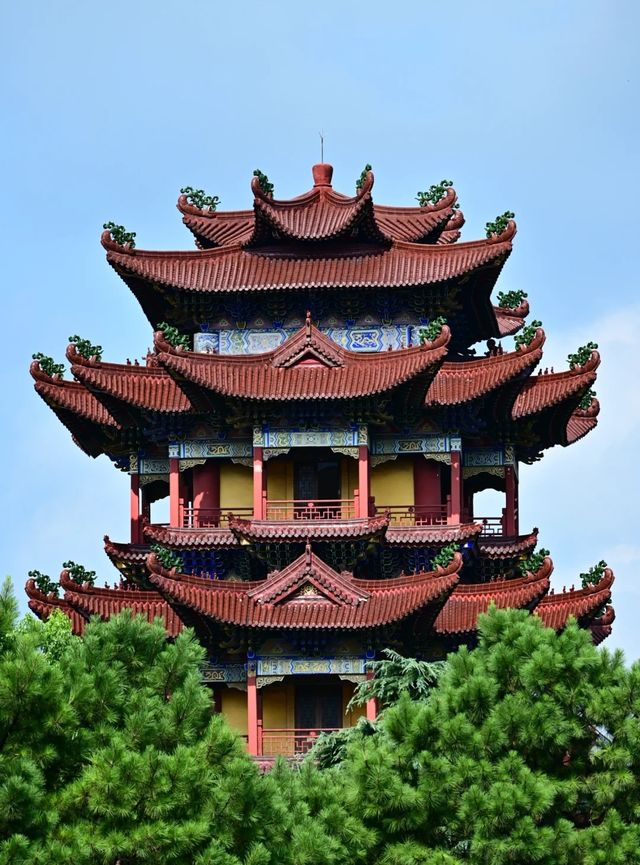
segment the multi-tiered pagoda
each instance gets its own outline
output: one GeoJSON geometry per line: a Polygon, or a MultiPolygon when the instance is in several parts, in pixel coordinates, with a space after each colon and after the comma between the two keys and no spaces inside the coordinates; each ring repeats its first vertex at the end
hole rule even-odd
{"type": "Polygon", "coordinates": [[[486,239],[458,243],[464,218],[447,183],[416,208],[374,205],[372,171],[365,171],[352,198],[333,191],[331,165],[313,166],[313,189],[289,201],[275,199],[265,175],[255,172],[252,210],[220,213],[212,199],[182,195],[177,205],[197,245],[193,251],[161,252],[136,249],[131,236],[112,229],[101,236],[109,263],[134,294],[155,332],[153,351],[140,363],[110,364],[75,343],[67,349],[73,381],[32,364],[36,390],[89,456],[107,455],[130,479],[130,540],[105,540],[105,552],[121,574],[118,588],[97,588],[63,571],[57,596],[27,583],[31,609],[42,618],[61,608],[80,635],[92,614],[107,618],[125,607],[164,622],[169,638],[191,626],[209,654],[205,673],[220,708],[258,756],[303,750],[315,731],[354,723],[345,710],[356,683],[368,676],[366,662],[388,646],[412,656],[434,658],[475,639],[478,615],[491,605],[527,609],[558,630],[574,615],[598,643],[611,632],[611,571],[603,568],[589,586],[560,593],[550,591],[551,559],[534,555],[538,529],[518,526],[518,465],[538,459],[547,447],[573,444],[597,425],[598,402],[590,396],[600,358],[595,350],[563,372],[535,374],[546,338],[541,328],[526,324],[527,300],[493,305],[491,296],[516,234],[515,222],[506,218],[489,225],[486,239]],[[487,515],[474,508],[474,496],[489,487],[504,494],[502,513],[487,515]],[[168,520],[156,516],[159,501],[168,498],[168,520]]]}

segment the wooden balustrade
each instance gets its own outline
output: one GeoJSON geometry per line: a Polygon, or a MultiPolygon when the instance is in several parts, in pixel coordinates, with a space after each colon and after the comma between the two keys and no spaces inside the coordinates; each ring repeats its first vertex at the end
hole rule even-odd
{"type": "Polygon", "coordinates": [[[190,506],[181,507],[181,526],[184,528],[197,529],[228,528],[230,511],[235,516],[246,518],[251,518],[253,514],[252,508],[232,508],[224,511],[219,508],[198,508],[190,506]]]}
{"type": "Polygon", "coordinates": [[[356,517],[356,504],[354,499],[336,499],[332,500],[265,500],[265,520],[285,522],[303,520],[328,520],[351,519],[356,517]]]}
{"type": "Polygon", "coordinates": [[[389,513],[391,526],[441,526],[447,524],[447,505],[422,506],[406,505],[396,505],[388,506],[376,504],[375,509],[377,514],[389,513]]]}
{"type": "Polygon", "coordinates": [[[272,757],[281,756],[288,757],[305,754],[312,748],[320,734],[334,732],[339,728],[324,728],[320,729],[302,728],[264,728],[259,723],[258,728],[258,752],[259,756],[272,757]]]}

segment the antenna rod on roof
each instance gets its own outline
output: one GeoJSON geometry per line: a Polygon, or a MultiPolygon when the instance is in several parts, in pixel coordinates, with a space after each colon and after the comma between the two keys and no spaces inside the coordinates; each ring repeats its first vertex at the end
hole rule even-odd
{"type": "Polygon", "coordinates": [[[324,163],[324,156],[323,152],[324,142],[323,132],[321,130],[319,133],[321,145],[321,163],[324,163]]]}

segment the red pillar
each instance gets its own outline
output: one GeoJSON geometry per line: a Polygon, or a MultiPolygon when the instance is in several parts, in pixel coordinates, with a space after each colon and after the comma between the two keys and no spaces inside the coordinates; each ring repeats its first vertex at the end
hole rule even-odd
{"type": "Polygon", "coordinates": [[[254,519],[264,519],[263,508],[263,492],[265,485],[263,455],[263,447],[253,447],[253,515],[254,519]]]}
{"type": "Polygon", "coordinates": [[[369,516],[370,481],[369,464],[369,450],[367,445],[360,445],[358,449],[358,479],[359,501],[359,512],[355,515],[363,518],[369,516]]]}
{"type": "Polygon", "coordinates": [[[505,472],[506,503],[504,521],[504,532],[507,537],[515,537],[518,533],[518,481],[515,468],[511,466],[506,466],[505,472]]]}
{"type": "MultiPolygon", "coordinates": [[[[375,698],[371,698],[366,701],[366,717],[368,721],[375,722],[377,715],[377,707],[375,698]]],[[[367,671],[367,680],[372,680],[374,677],[374,671],[367,671]]]]}
{"type": "MultiPolygon", "coordinates": [[[[150,524],[151,521],[151,503],[149,500],[149,496],[148,489],[145,493],[145,487],[141,487],[140,491],[141,507],[141,513],[143,520],[150,524]]],[[[141,526],[141,539],[143,539],[142,530],[141,526]]]]}
{"type": "Polygon", "coordinates": [[[140,482],[139,475],[136,473],[131,475],[130,510],[130,535],[132,544],[136,544],[141,543],[140,503],[140,482]]]}
{"type": "Polygon", "coordinates": [[[247,681],[247,721],[248,743],[248,753],[256,757],[259,753],[258,718],[258,699],[256,677],[255,672],[248,674],[247,681]]]}
{"type": "Polygon", "coordinates": [[[193,471],[193,492],[194,526],[218,526],[220,517],[220,472],[219,461],[210,458],[204,465],[194,466],[193,471]]]}
{"type": "Polygon", "coordinates": [[[180,482],[179,459],[172,457],[169,461],[169,481],[170,511],[169,518],[170,526],[174,528],[181,527],[180,500],[180,482]]]}
{"type": "Polygon", "coordinates": [[[451,494],[450,498],[451,504],[448,522],[455,525],[461,523],[462,509],[462,476],[461,453],[458,451],[451,451],[451,494]]]}

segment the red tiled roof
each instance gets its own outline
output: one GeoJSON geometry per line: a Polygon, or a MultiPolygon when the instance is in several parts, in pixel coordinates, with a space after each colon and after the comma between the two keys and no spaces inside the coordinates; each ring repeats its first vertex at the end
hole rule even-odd
{"type": "Polygon", "coordinates": [[[362,187],[355,196],[349,197],[334,191],[331,185],[332,167],[322,163],[313,169],[315,184],[310,191],[293,199],[284,201],[274,199],[264,194],[256,178],[252,180],[255,209],[231,212],[202,210],[188,203],[187,195],[181,195],[178,201],[178,208],[183,215],[183,221],[192,232],[200,247],[228,246],[234,243],[255,243],[267,235],[273,240],[273,228],[279,237],[301,241],[323,241],[335,239],[351,232],[365,217],[370,238],[383,241],[387,239],[419,242],[428,239],[437,242],[454,242],[465,219],[460,212],[453,210],[457,194],[449,188],[440,202],[424,207],[391,207],[372,204],[373,173],[369,172],[362,187]]]}
{"type": "Polygon", "coordinates": [[[599,352],[593,351],[589,360],[583,366],[558,373],[554,373],[535,376],[524,382],[515,400],[512,410],[512,419],[518,419],[532,415],[559,404],[564,403],[571,399],[580,397],[596,380],[596,370],[600,362],[599,352]]]}
{"type": "Polygon", "coordinates": [[[160,363],[172,372],[198,385],[221,395],[259,400],[347,399],[373,395],[390,390],[421,374],[433,375],[445,354],[451,331],[445,326],[434,342],[406,349],[374,353],[351,352],[339,346],[313,326],[307,326],[274,351],[255,355],[231,355],[199,354],[177,349],[169,345],[159,332],[154,337],[160,363]],[[311,360],[313,365],[292,365],[299,360],[311,360]]]}
{"type": "Polygon", "coordinates": [[[119,429],[120,425],[100,402],[82,384],[48,376],[41,370],[37,361],[33,361],[30,367],[30,372],[35,381],[35,390],[50,407],[57,413],[57,409],[69,412],[87,421],[107,427],[119,429]]]}
{"type": "Polygon", "coordinates": [[[491,603],[500,608],[529,608],[540,600],[549,589],[549,580],[553,567],[551,559],[547,557],[539,571],[521,578],[487,583],[458,585],[449,597],[435,622],[435,629],[438,633],[451,635],[473,633],[477,628],[478,616],[488,610],[491,603]]]}
{"type": "Polygon", "coordinates": [[[318,558],[308,549],[285,569],[260,582],[239,582],[212,580],[169,572],[163,569],[155,556],[151,555],[148,560],[151,581],[174,603],[187,606],[203,615],[221,622],[251,628],[313,629],[356,629],[376,627],[403,619],[424,606],[441,601],[457,583],[462,560],[458,553],[447,569],[390,580],[363,581],[346,574],[338,574],[318,558]]]}
{"type": "Polygon", "coordinates": [[[385,540],[387,544],[399,546],[414,546],[437,545],[455,542],[461,542],[479,534],[482,528],[480,523],[468,523],[455,526],[439,525],[398,526],[390,525],[386,533],[385,540]]]}
{"type": "Polygon", "coordinates": [[[168,635],[175,638],[183,629],[183,622],[158,592],[129,589],[112,589],[92,587],[87,585],[80,586],[69,577],[68,571],[63,571],[60,578],[60,586],[65,590],[64,601],[86,617],[97,615],[106,620],[125,609],[129,609],[136,615],[142,615],[151,623],[156,618],[161,618],[168,635]]]}
{"type": "Polygon", "coordinates": [[[349,539],[364,538],[383,533],[389,524],[388,515],[381,514],[370,518],[342,520],[299,520],[288,522],[274,522],[246,519],[230,516],[229,523],[230,529],[239,536],[254,542],[267,541],[321,541],[333,539],[349,539]]]}
{"type": "Polygon", "coordinates": [[[492,559],[501,559],[526,553],[531,550],[536,546],[538,537],[538,529],[534,528],[530,534],[526,535],[522,535],[514,538],[488,537],[481,538],[478,543],[478,547],[481,557],[492,559]]]}
{"type": "Polygon", "coordinates": [[[59,610],[69,618],[72,626],[72,633],[77,636],[83,635],[87,621],[79,612],[69,605],[65,599],[57,598],[53,594],[46,595],[38,590],[33,579],[29,579],[26,584],[25,589],[26,593],[29,598],[28,605],[31,611],[41,620],[46,621],[54,610],[59,610]]]}
{"type": "Polygon", "coordinates": [[[203,293],[226,291],[267,291],[308,288],[382,287],[386,288],[419,286],[441,283],[467,274],[489,264],[501,267],[511,250],[515,224],[500,236],[466,243],[442,245],[428,245],[396,241],[390,248],[372,251],[371,246],[352,244],[345,254],[335,250],[304,252],[298,247],[277,247],[277,252],[249,251],[239,245],[194,251],[156,252],[121,247],[112,241],[108,232],[103,233],[102,240],[109,262],[125,279],[129,277],[190,292],[203,293]]]}
{"type": "Polygon", "coordinates": [[[67,357],[71,364],[71,373],[90,390],[106,394],[129,405],[144,409],[166,413],[183,413],[193,411],[190,402],[171,376],[161,367],[116,364],[86,359],[75,351],[75,346],[71,345],[67,348],[67,357]]]}
{"type": "Polygon", "coordinates": [[[588,434],[598,423],[597,417],[600,410],[600,405],[598,400],[593,398],[589,409],[576,409],[571,415],[567,423],[566,432],[567,444],[572,444],[588,434]]]}
{"type": "Polygon", "coordinates": [[[140,566],[145,564],[149,551],[148,545],[115,542],[111,541],[108,535],[103,537],[105,553],[116,567],[120,565],[133,565],[140,566]]]}
{"type": "Polygon", "coordinates": [[[455,405],[470,401],[486,394],[518,376],[530,371],[540,361],[545,338],[543,330],[539,327],[532,342],[527,346],[512,352],[461,362],[445,362],[438,371],[427,393],[425,402],[426,406],[441,405],[455,405]]]}
{"type": "Polygon", "coordinates": [[[606,568],[602,578],[596,585],[576,590],[566,591],[548,595],[540,601],[535,611],[546,626],[559,630],[565,626],[569,617],[573,616],[580,621],[592,618],[597,611],[611,599],[611,588],[614,581],[614,575],[610,568],[606,568]]]}
{"type": "Polygon", "coordinates": [[[523,327],[524,321],[530,310],[528,300],[523,300],[519,307],[513,309],[498,307],[494,307],[500,337],[513,335],[523,327]]]}
{"type": "Polygon", "coordinates": [[[615,619],[615,609],[608,604],[602,616],[593,619],[589,626],[591,630],[594,644],[598,645],[612,633],[612,625],[615,619]]]}
{"type": "Polygon", "coordinates": [[[197,528],[174,528],[164,525],[146,524],[142,526],[145,539],[173,549],[189,549],[198,548],[203,549],[236,547],[240,544],[234,533],[225,527],[197,528]]]}

